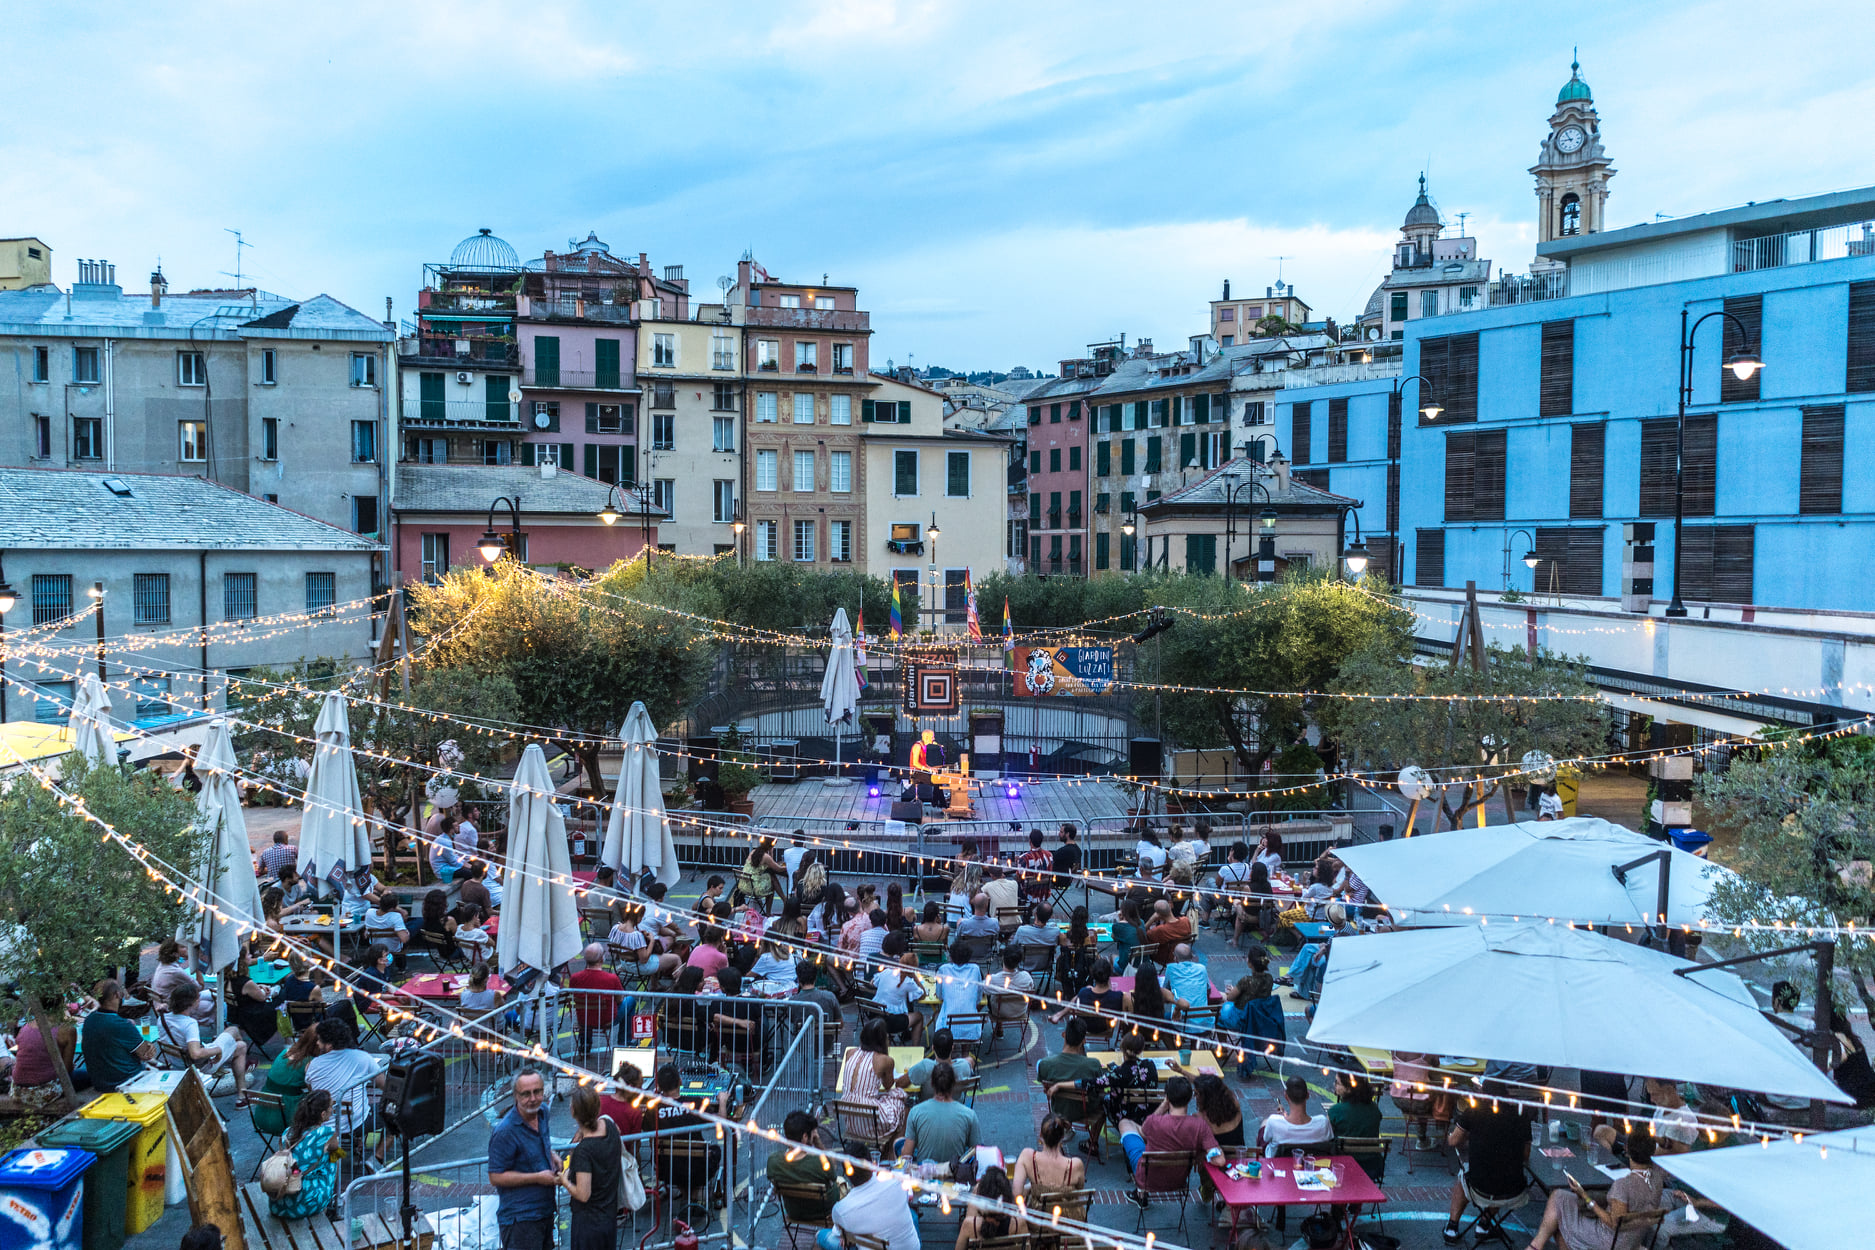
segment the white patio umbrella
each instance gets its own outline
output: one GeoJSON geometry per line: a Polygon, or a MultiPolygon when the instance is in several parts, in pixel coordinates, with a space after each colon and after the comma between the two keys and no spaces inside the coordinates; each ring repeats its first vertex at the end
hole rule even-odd
{"type": "Polygon", "coordinates": [[[1490,1059],[1644,1075],[1796,1097],[1845,1102],[1850,1100],[1762,1015],[1744,982],[1722,969],[1681,976],[1675,970],[1699,966],[1659,951],[1562,924],[1527,922],[1416,930],[1334,939],[1309,1042],[1490,1059]]]}
{"type": "Polygon", "coordinates": [[[834,729],[836,752],[834,781],[845,785],[850,779],[839,776],[843,730],[856,713],[860,693],[856,673],[854,642],[851,628],[845,609],[837,608],[830,629],[833,644],[829,654],[821,691],[821,702],[825,716],[834,729]]]}
{"type": "Polygon", "coordinates": [[[1664,855],[1669,873],[1667,914],[1670,925],[1698,924],[1717,881],[1732,875],[1729,869],[1599,818],[1573,818],[1463,829],[1337,849],[1336,854],[1406,926],[1477,923],[1481,918],[1549,917],[1598,924],[1657,923],[1661,866],[1658,860],[1627,870],[1625,884],[1613,870],[1648,855],[1664,855]]]}
{"type": "Polygon", "coordinates": [[[346,701],[338,691],[327,692],[314,727],[317,745],[307,782],[307,795],[298,854],[298,869],[311,888],[322,889],[314,883],[322,881],[343,893],[333,879],[334,873],[354,873],[371,864],[372,847],[353,761],[346,701]]]}
{"type": "Polygon", "coordinates": [[[668,886],[676,884],[681,874],[660,787],[655,727],[643,702],[634,702],[620,731],[624,752],[600,857],[602,863],[618,873],[621,881],[635,878],[640,871],[649,870],[657,880],[668,886]]]}
{"type": "Polygon", "coordinates": [[[74,735],[73,748],[92,763],[116,764],[118,758],[115,736],[109,717],[113,704],[95,672],[85,676],[69,713],[68,723],[74,735]]]}
{"type": "MultiPolygon", "coordinates": [[[[1679,1180],[1790,1250],[1833,1250],[1868,1243],[1870,1236],[1871,1193],[1875,1193],[1875,1126],[1864,1126],[1763,1145],[1755,1143],[1689,1153],[1656,1155],[1655,1162],[1679,1180]]],[[[1677,1212],[1668,1219],[1668,1228],[1680,1218],[1677,1212]]]]}
{"type": "Polygon", "coordinates": [[[200,917],[186,925],[185,939],[205,951],[210,968],[220,969],[236,961],[239,951],[242,928],[258,928],[261,905],[236,775],[238,767],[227,722],[218,718],[210,724],[207,738],[197,754],[196,767],[204,782],[195,802],[199,823],[210,834],[210,845],[202,876],[211,891],[210,899],[223,914],[219,916],[204,906],[200,917]],[[228,916],[254,918],[245,927],[228,916]]]}
{"type": "Polygon", "coordinates": [[[525,750],[510,787],[507,860],[503,875],[502,921],[497,938],[498,967],[505,971],[523,963],[544,973],[577,956],[583,945],[564,819],[555,802],[557,795],[540,745],[531,743],[525,750]]]}

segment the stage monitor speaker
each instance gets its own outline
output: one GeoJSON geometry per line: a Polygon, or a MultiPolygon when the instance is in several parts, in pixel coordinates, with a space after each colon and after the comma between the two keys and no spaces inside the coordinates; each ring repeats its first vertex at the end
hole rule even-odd
{"type": "Polygon", "coordinates": [[[416,1052],[395,1057],[387,1068],[381,1106],[385,1117],[401,1136],[412,1137],[441,1133],[444,1127],[444,1062],[440,1055],[427,1052],[416,1052]]]}
{"type": "Polygon", "coordinates": [[[1133,738],[1129,744],[1129,774],[1135,777],[1159,778],[1163,769],[1163,748],[1161,740],[1152,738],[1133,738]]]}
{"type": "Polygon", "coordinates": [[[717,775],[718,763],[715,757],[718,740],[714,734],[686,738],[684,744],[689,753],[687,760],[687,779],[693,783],[704,775],[714,779],[717,775]]]}
{"type": "Polygon", "coordinates": [[[924,804],[919,801],[895,801],[891,805],[890,819],[910,823],[921,823],[924,815],[924,804]]]}

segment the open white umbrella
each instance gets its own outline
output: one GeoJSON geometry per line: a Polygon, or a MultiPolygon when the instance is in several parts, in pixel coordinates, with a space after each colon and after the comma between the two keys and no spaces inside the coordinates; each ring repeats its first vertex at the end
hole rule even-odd
{"type": "Polygon", "coordinates": [[[503,879],[502,920],[497,939],[498,966],[506,972],[523,963],[544,973],[577,956],[583,945],[564,819],[556,804],[557,796],[541,746],[531,743],[525,750],[510,787],[507,856],[503,879]]]}
{"type": "Polygon", "coordinates": [[[843,784],[851,780],[840,776],[841,747],[844,729],[854,719],[860,695],[856,672],[856,660],[852,630],[845,609],[837,608],[830,629],[832,642],[821,690],[821,702],[826,719],[833,726],[836,750],[834,780],[843,784]]]}
{"type": "Polygon", "coordinates": [[[602,864],[613,868],[623,882],[648,869],[656,879],[668,886],[676,884],[681,874],[660,787],[655,727],[643,702],[634,702],[621,729],[623,756],[600,858],[602,864]]]}
{"type": "Polygon", "coordinates": [[[118,758],[115,737],[109,717],[112,705],[101,681],[94,672],[86,675],[73,702],[68,721],[74,737],[73,748],[93,764],[115,764],[118,758]]]}
{"type": "Polygon", "coordinates": [[[343,893],[336,878],[370,866],[372,847],[352,756],[347,707],[344,697],[338,691],[327,692],[314,727],[317,745],[307,782],[307,795],[298,854],[298,869],[311,888],[322,881],[343,893]]]}
{"type": "Polygon", "coordinates": [[[1478,923],[1480,918],[1551,917],[1580,923],[1625,924],[1657,923],[1663,858],[1668,876],[1667,918],[1670,925],[1699,924],[1717,880],[1732,875],[1729,869],[1598,818],[1575,818],[1470,828],[1337,849],[1336,854],[1406,926],[1478,923]],[[1657,858],[1625,871],[1625,881],[1616,878],[1615,869],[1649,856],[1657,858]]]}
{"type": "Polygon", "coordinates": [[[261,905],[236,775],[238,768],[226,720],[213,720],[206,739],[197,756],[196,767],[204,782],[195,802],[199,822],[211,837],[202,877],[211,892],[209,900],[224,914],[219,916],[205,906],[197,920],[187,925],[187,939],[207,953],[210,968],[221,969],[234,962],[239,955],[241,929],[258,927],[261,905]],[[245,927],[229,917],[253,917],[245,927]]]}
{"type": "MultiPolygon", "coordinates": [[[[1656,1155],[1655,1162],[1682,1182],[1790,1250],[1831,1250],[1870,1242],[1871,1195],[1875,1193],[1875,1125],[1762,1144],[1755,1143],[1689,1153],[1656,1155]]],[[[1680,1218],[1675,1212],[1668,1226],[1680,1218]]]]}
{"type": "Polygon", "coordinates": [[[1698,965],[1653,949],[1562,924],[1528,922],[1416,930],[1334,939],[1308,1041],[1314,1043],[1483,1058],[1644,1075],[1796,1097],[1851,1101],[1761,1014],[1747,986],[1729,971],[1678,972],[1698,965]]]}

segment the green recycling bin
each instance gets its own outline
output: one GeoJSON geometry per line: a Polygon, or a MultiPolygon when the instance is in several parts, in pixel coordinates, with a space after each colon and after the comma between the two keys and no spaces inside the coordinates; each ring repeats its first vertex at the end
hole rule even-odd
{"type": "Polygon", "coordinates": [[[144,1128],[138,1123],[122,1119],[87,1119],[73,1117],[37,1134],[36,1139],[41,1145],[82,1150],[96,1157],[87,1173],[83,1199],[84,1213],[81,1250],[119,1250],[127,1236],[126,1205],[130,1148],[144,1128]]]}

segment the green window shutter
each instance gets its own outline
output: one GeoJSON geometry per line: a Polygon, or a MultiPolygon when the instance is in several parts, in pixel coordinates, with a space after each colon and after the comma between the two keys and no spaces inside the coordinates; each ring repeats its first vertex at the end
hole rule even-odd
{"type": "Polygon", "coordinates": [[[585,415],[585,433],[598,433],[597,402],[589,402],[584,405],[585,415]]]}
{"type": "Polygon", "coordinates": [[[910,401],[899,401],[897,407],[897,423],[908,425],[912,423],[912,406],[910,401]]]}
{"type": "Polygon", "coordinates": [[[553,336],[535,337],[535,385],[547,387],[557,387],[560,383],[560,339],[553,336]]]}
{"type": "Polygon", "coordinates": [[[1062,406],[1059,402],[1049,405],[1049,419],[1050,423],[1060,423],[1062,416],[1062,406]]]}
{"type": "Polygon", "coordinates": [[[1075,472],[1081,471],[1083,465],[1082,448],[1078,445],[1070,445],[1069,450],[1069,460],[1068,467],[1070,471],[1075,472]]]}
{"type": "Polygon", "coordinates": [[[895,473],[895,493],[900,496],[916,496],[918,489],[918,460],[916,451],[898,451],[894,453],[895,473]]]}
{"type": "Polygon", "coordinates": [[[1120,471],[1122,475],[1130,475],[1136,471],[1136,440],[1129,438],[1121,440],[1120,471]]]}
{"type": "Polygon", "coordinates": [[[599,474],[598,465],[598,444],[588,443],[584,445],[584,475],[596,480],[599,474]]]}
{"type": "Polygon", "coordinates": [[[1212,574],[1216,572],[1216,536],[1212,534],[1191,534],[1186,536],[1185,546],[1186,558],[1186,573],[1191,574],[1212,574]]]}
{"type": "Polygon", "coordinates": [[[575,462],[575,455],[576,445],[570,442],[560,444],[560,450],[559,467],[570,472],[575,462]]]}
{"type": "Polygon", "coordinates": [[[1039,525],[1041,517],[1041,496],[1039,492],[1032,492],[1029,496],[1030,525],[1039,525]]]}
{"type": "Polygon", "coordinates": [[[530,443],[523,442],[520,447],[521,463],[523,467],[534,467],[537,462],[537,445],[530,443]]]}
{"type": "Polygon", "coordinates": [[[1030,472],[1033,474],[1039,474],[1042,470],[1041,464],[1042,454],[1038,449],[1030,452],[1030,472]]]}
{"type": "Polygon", "coordinates": [[[597,339],[595,343],[595,386],[601,389],[617,389],[620,385],[620,341],[615,339],[597,339]]]}
{"type": "Polygon", "coordinates": [[[1172,396],[1168,405],[1171,422],[1175,424],[1180,423],[1183,411],[1183,396],[1172,396]]]}
{"type": "Polygon", "coordinates": [[[1231,436],[1228,429],[1220,434],[1220,462],[1228,462],[1231,457],[1231,436]]]}
{"type": "Polygon", "coordinates": [[[1070,401],[1069,407],[1068,418],[1071,421],[1079,421],[1081,418],[1081,401],[1070,401]]]}
{"type": "Polygon", "coordinates": [[[1194,424],[1209,424],[1210,398],[1209,394],[1201,394],[1191,398],[1194,424]]]}
{"type": "Polygon", "coordinates": [[[1041,422],[1041,409],[1039,405],[1033,405],[1028,408],[1028,424],[1032,425],[1039,425],[1041,422]]]}
{"type": "Polygon", "coordinates": [[[621,457],[620,480],[622,485],[632,486],[636,484],[636,454],[637,448],[633,445],[626,445],[621,448],[621,457]]]}
{"type": "Polygon", "coordinates": [[[508,397],[509,387],[507,377],[498,375],[485,376],[485,416],[488,421],[508,421],[510,414],[510,407],[508,397]]]}
{"type": "Polygon", "coordinates": [[[947,457],[947,492],[950,497],[965,498],[970,494],[969,456],[967,452],[950,452],[947,457]]]}
{"type": "Polygon", "coordinates": [[[1130,514],[1136,510],[1136,497],[1133,491],[1122,491],[1120,495],[1120,508],[1123,513],[1130,514]]]}
{"type": "Polygon", "coordinates": [[[1102,531],[1095,534],[1095,556],[1094,565],[1097,570],[1105,570],[1109,568],[1109,555],[1110,535],[1106,532],[1102,531]]]}
{"type": "Polygon", "coordinates": [[[445,391],[445,378],[443,374],[425,372],[420,375],[420,417],[425,420],[444,420],[446,414],[445,391]]]}
{"type": "Polygon", "coordinates": [[[1177,468],[1182,469],[1193,462],[1196,454],[1195,434],[1188,432],[1179,436],[1180,457],[1177,468]]]}
{"type": "Polygon", "coordinates": [[[1109,476],[1111,472],[1111,442],[1104,440],[1096,444],[1096,468],[1097,476],[1109,476]]]}
{"type": "Polygon", "coordinates": [[[1082,511],[1082,503],[1083,493],[1078,490],[1074,490],[1069,493],[1069,513],[1078,518],[1082,511]]]}
{"type": "Polygon", "coordinates": [[[1162,471],[1162,438],[1156,434],[1146,439],[1146,459],[1145,472],[1150,473],[1156,473],[1162,471]]]}
{"type": "Polygon", "coordinates": [[[875,420],[875,401],[871,399],[866,399],[862,401],[862,423],[873,423],[875,420]]]}
{"type": "Polygon", "coordinates": [[[1133,403],[1134,415],[1134,428],[1143,429],[1148,427],[1149,419],[1149,402],[1141,400],[1133,403]]]}

